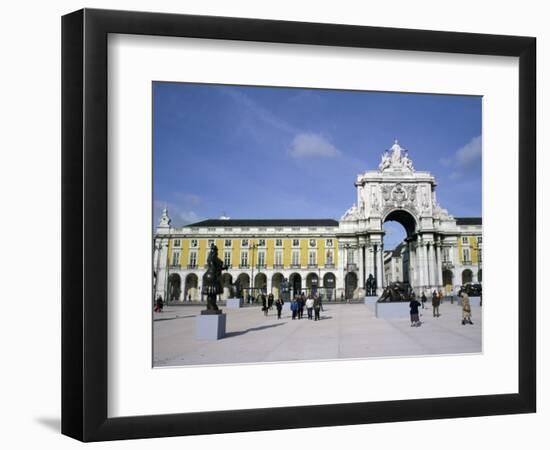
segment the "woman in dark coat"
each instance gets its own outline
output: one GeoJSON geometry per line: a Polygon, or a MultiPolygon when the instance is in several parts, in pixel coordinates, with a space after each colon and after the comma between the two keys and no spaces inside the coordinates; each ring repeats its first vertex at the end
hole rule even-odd
{"type": "Polygon", "coordinates": [[[277,311],[277,319],[280,319],[283,306],[283,302],[282,299],[278,298],[275,302],[275,304],[277,311]]]}

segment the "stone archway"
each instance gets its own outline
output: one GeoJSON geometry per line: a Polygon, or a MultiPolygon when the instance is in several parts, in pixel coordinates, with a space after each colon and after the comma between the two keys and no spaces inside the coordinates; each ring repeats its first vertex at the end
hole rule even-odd
{"type": "Polygon", "coordinates": [[[322,294],[325,300],[330,301],[335,300],[336,277],[333,272],[327,272],[323,277],[322,294]]]}
{"type": "Polygon", "coordinates": [[[357,276],[354,272],[350,272],[346,274],[345,279],[345,300],[349,300],[353,299],[354,293],[358,286],[358,281],[357,276]]]}
{"type": "Polygon", "coordinates": [[[292,298],[296,295],[300,294],[302,291],[302,278],[300,274],[296,273],[292,273],[289,278],[290,292],[290,297],[292,298]]]}
{"type": "Polygon", "coordinates": [[[462,285],[466,284],[467,283],[471,283],[473,279],[473,275],[472,270],[468,269],[464,269],[462,273],[462,285]]]}
{"type": "Polygon", "coordinates": [[[315,273],[309,273],[306,278],[306,289],[308,293],[316,293],[319,287],[319,278],[317,274],[315,273]]]}
{"type": "Polygon", "coordinates": [[[382,276],[379,282],[379,288],[384,288],[388,283],[399,281],[408,283],[413,287],[419,284],[415,278],[417,270],[417,259],[413,253],[418,241],[418,218],[409,210],[400,208],[388,209],[382,220],[382,224],[384,231],[382,238],[382,248],[380,249],[381,257],[377,262],[382,265],[380,271],[382,276]],[[392,240],[392,245],[387,245],[386,242],[390,237],[386,236],[387,225],[396,223],[401,227],[392,226],[390,231],[399,232],[399,229],[403,230],[404,234],[399,242],[392,240]]]}
{"type": "Polygon", "coordinates": [[[181,278],[179,274],[172,273],[168,278],[168,291],[167,300],[170,302],[179,301],[182,292],[181,287],[181,278]]]}
{"type": "Polygon", "coordinates": [[[450,269],[445,269],[442,274],[443,282],[443,286],[446,293],[447,294],[448,294],[452,293],[453,289],[453,273],[450,269]]]}
{"type": "Polygon", "coordinates": [[[192,301],[199,300],[198,285],[198,278],[196,274],[192,273],[186,276],[185,280],[184,301],[192,301]]]}
{"type": "Polygon", "coordinates": [[[223,295],[220,297],[224,300],[233,297],[234,293],[232,275],[228,273],[224,273],[222,276],[223,295]]]}
{"type": "Polygon", "coordinates": [[[271,292],[274,296],[275,299],[282,298],[281,295],[282,294],[281,290],[281,286],[284,280],[283,274],[279,273],[275,273],[272,277],[272,285],[271,292]]]}
{"type": "Polygon", "coordinates": [[[265,273],[257,273],[254,279],[254,288],[257,290],[261,290],[261,292],[266,292],[267,286],[267,277],[265,273]]]}
{"type": "Polygon", "coordinates": [[[250,284],[250,276],[246,273],[240,273],[237,277],[235,284],[236,295],[240,298],[244,299],[245,302],[248,301],[250,284]]]}
{"type": "Polygon", "coordinates": [[[435,191],[437,184],[434,176],[428,172],[415,170],[407,150],[400,146],[396,139],[392,146],[384,152],[377,170],[370,170],[358,175],[355,181],[358,203],[347,210],[341,218],[343,232],[339,238],[341,243],[344,239],[353,247],[360,249],[357,253],[360,264],[357,269],[361,289],[365,280],[372,274],[375,281],[377,295],[381,294],[386,277],[384,273],[384,262],[392,262],[393,256],[387,253],[384,259],[384,250],[391,250],[384,245],[384,222],[397,222],[405,228],[406,236],[402,242],[402,252],[394,256],[401,259],[401,274],[390,279],[408,282],[415,291],[437,289],[442,288],[442,255],[441,248],[446,239],[451,246],[455,237],[451,235],[458,232],[456,219],[437,203],[435,191]]]}

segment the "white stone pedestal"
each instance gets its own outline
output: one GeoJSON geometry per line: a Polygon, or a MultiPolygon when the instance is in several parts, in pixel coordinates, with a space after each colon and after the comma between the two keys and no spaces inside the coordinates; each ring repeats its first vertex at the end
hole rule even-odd
{"type": "Polygon", "coordinates": [[[216,314],[198,315],[196,319],[196,329],[195,338],[203,340],[218,340],[223,338],[226,333],[226,314],[216,314]]]}
{"type": "Polygon", "coordinates": [[[377,302],[375,308],[375,314],[377,318],[388,319],[401,319],[410,318],[410,311],[409,302],[377,302]]]}
{"type": "Polygon", "coordinates": [[[376,304],[378,298],[374,296],[370,296],[368,297],[364,297],[364,303],[370,310],[375,312],[376,304]]]}
{"type": "Polygon", "coordinates": [[[238,298],[228,298],[226,301],[226,307],[229,309],[237,309],[242,307],[242,303],[243,303],[242,299],[238,298]]]}

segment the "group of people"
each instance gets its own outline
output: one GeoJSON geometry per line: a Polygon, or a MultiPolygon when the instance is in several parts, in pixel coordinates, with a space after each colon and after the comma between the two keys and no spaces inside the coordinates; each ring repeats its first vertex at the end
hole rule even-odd
{"type": "MultiPolygon", "coordinates": [[[[322,303],[320,295],[310,294],[307,297],[303,292],[294,296],[290,304],[290,308],[293,320],[304,318],[304,311],[307,311],[307,319],[316,321],[320,319],[320,313],[322,310],[322,303]]],[[[273,294],[266,295],[261,293],[260,297],[262,302],[262,311],[266,317],[274,305],[277,311],[277,319],[281,319],[282,311],[284,303],[283,299],[279,298],[275,300],[273,294]]]]}
{"type": "Polygon", "coordinates": [[[294,320],[298,319],[299,320],[303,318],[304,313],[304,309],[307,310],[308,320],[313,320],[315,321],[320,320],[320,313],[322,309],[322,304],[320,295],[315,295],[311,293],[308,295],[307,300],[305,294],[303,293],[297,295],[292,299],[290,307],[292,314],[292,319],[294,320]]]}
{"type": "MultiPolygon", "coordinates": [[[[421,303],[417,301],[413,291],[409,305],[410,309],[410,313],[411,327],[419,327],[421,324],[419,311],[419,307],[425,309],[425,305],[427,298],[424,292],[422,292],[421,299],[421,303]]],[[[462,299],[462,313],[463,317],[462,321],[462,325],[470,324],[474,325],[471,319],[471,307],[469,297],[465,290],[461,290],[458,294],[462,299]]],[[[439,309],[443,296],[441,290],[437,291],[435,289],[432,293],[432,303],[433,317],[438,318],[440,317],[439,309]]]]}

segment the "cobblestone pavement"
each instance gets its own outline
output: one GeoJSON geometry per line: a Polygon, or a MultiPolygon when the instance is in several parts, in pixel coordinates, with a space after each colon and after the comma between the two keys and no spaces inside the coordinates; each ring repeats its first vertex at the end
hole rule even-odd
{"type": "Polygon", "coordinates": [[[278,320],[274,308],[266,318],[258,306],[238,309],[223,309],[227,316],[226,338],[216,341],[206,341],[194,339],[196,317],[205,306],[169,306],[161,313],[154,313],[153,339],[154,365],[159,366],[252,363],[283,361],[429,355],[467,353],[478,353],[482,351],[481,307],[472,307],[473,325],[461,325],[462,311],[457,304],[443,303],[440,307],[440,317],[434,319],[431,308],[420,310],[422,325],[418,327],[410,327],[409,319],[384,320],[375,318],[373,307],[360,304],[325,304],[320,321],[307,320],[307,313],[303,320],[292,320],[289,312],[284,310],[282,319],[278,320]]]}

